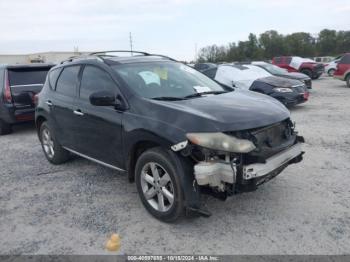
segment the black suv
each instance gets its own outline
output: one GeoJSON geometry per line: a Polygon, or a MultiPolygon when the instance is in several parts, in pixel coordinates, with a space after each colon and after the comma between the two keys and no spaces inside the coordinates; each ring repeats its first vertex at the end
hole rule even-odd
{"type": "Polygon", "coordinates": [[[38,105],[36,109],[36,125],[45,156],[52,164],[60,164],[68,160],[71,153],[81,156],[106,166],[126,173],[130,181],[135,181],[142,202],[148,211],[157,218],[164,221],[173,221],[183,213],[210,216],[210,212],[201,206],[200,193],[209,193],[221,199],[238,192],[254,191],[258,186],[274,177],[290,164],[300,162],[303,154],[300,144],[303,140],[294,129],[289,112],[280,102],[267,96],[247,91],[241,91],[220,85],[194,69],[167,57],[140,52],[129,57],[112,56],[109,51],[76,58],[66,61],[51,69],[43,89],[38,96],[38,105]]]}
{"type": "Polygon", "coordinates": [[[34,96],[42,89],[47,73],[53,65],[51,64],[29,64],[21,65],[17,64],[15,65],[1,65],[0,68],[0,135],[4,135],[10,133],[12,130],[11,125],[27,121],[34,121],[34,96]]]}

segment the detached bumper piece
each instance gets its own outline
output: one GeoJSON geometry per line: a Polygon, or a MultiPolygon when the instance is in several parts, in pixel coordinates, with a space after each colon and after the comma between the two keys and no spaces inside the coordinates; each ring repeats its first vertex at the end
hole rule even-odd
{"type": "MultiPolygon", "coordinates": [[[[247,180],[259,177],[262,177],[278,169],[303,154],[301,147],[299,143],[271,157],[266,160],[266,163],[257,163],[244,166],[243,167],[243,179],[247,180]]],[[[300,160],[298,162],[302,160],[300,158],[300,160]]]]}

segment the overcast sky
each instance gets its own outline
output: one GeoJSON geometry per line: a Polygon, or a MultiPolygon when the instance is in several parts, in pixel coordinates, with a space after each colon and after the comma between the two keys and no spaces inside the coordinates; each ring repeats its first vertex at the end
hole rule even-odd
{"type": "Polygon", "coordinates": [[[78,46],[80,51],[120,49],[129,49],[129,32],[132,32],[134,49],[165,54],[180,59],[190,60],[194,58],[196,43],[198,48],[211,44],[226,44],[233,41],[246,40],[249,32],[259,34],[267,30],[274,29],[284,34],[301,31],[316,33],[324,28],[340,30],[350,30],[350,0],[227,0],[120,0],[0,0],[0,22],[1,26],[0,53],[24,53],[48,51],[73,51],[74,46],[78,46]]]}

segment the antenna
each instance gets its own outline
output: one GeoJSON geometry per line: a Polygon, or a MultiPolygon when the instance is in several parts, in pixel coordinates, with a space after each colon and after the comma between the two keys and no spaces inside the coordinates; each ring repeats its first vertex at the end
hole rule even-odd
{"type": "Polygon", "coordinates": [[[129,37],[130,45],[130,50],[132,56],[133,54],[133,44],[132,35],[130,31],[129,33],[129,37]]]}

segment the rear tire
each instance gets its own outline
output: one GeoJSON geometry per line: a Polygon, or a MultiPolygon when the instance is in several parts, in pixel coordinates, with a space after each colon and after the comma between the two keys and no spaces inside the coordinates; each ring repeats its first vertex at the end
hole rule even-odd
{"type": "Polygon", "coordinates": [[[70,153],[61,146],[57,140],[53,130],[49,124],[48,122],[41,123],[39,135],[40,139],[40,140],[45,156],[50,163],[57,165],[61,164],[67,161],[70,157],[70,153]]]}
{"type": "Polygon", "coordinates": [[[348,76],[347,74],[346,81],[347,87],[350,88],[350,73],[348,76]]]}
{"type": "Polygon", "coordinates": [[[0,119],[0,135],[6,135],[12,133],[12,129],[11,125],[4,121],[5,120],[0,119]]]}
{"type": "Polygon", "coordinates": [[[165,222],[171,222],[177,220],[184,212],[184,195],[179,176],[177,174],[177,168],[171,160],[170,156],[164,149],[157,147],[146,151],[141,155],[137,161],[135,171],[135,181],[140,198],[144,206],[148,212],[158,219],[165,222]]]}

